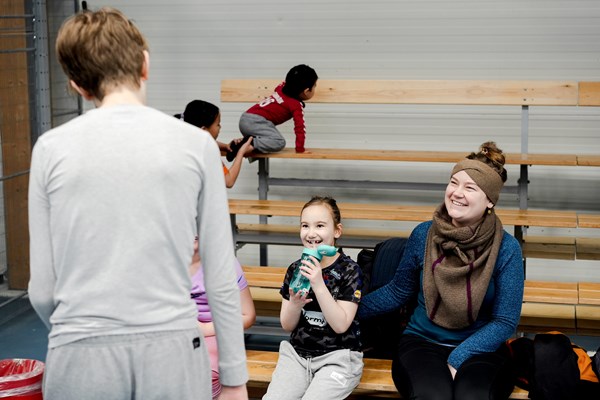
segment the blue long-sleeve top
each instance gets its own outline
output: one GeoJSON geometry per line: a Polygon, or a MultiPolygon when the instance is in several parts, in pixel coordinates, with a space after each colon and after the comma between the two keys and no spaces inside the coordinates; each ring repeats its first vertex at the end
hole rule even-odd
{"type": "Polygon", "coordinates": [[[386,285],[364,297],[361,301],[358,312],[358,317],[363,320],[392,311],[402,306],[418,292],[417,306],[403,334],[416,335],[437,343],[455,347],[448,357],[448,363],[458,369],[464,361],[477,354],[496,351],[498,347],[514,333],[519,322],[524,288],[524,274],[521,249],[517,240],[505,231],[503,237],[493,274],[477,318],[473,324],[463,329],[447,329],[433,323],[427,315],[423,293],[422,276],[427,236],[432,220],[420,224],[413,230],[406,244],[403,256],[393,279],[386,285]]]}

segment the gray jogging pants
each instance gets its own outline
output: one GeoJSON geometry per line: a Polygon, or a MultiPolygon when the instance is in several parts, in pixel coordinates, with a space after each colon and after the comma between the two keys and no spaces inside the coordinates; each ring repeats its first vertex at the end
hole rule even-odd
{"type": "Polygon", "coordinates": [[[197,329],[126,335],[103,336],[86,339],[54,348],[48,350],[44,375],[43,392],[44,400],[118,400],[211,399],[211,373],[208,355],[204,347],[204,340],[197,329]]]}
{"type": "Polygon", "coordinates": [[[363,354],[359,352],[343,349],[312,358],[304,358],[298,355],[289,342],[284,341],[280,343],[279,358],[269,386],[262,400],[339,400],[348,397],[361,380],[363,366],[363,354]]]}

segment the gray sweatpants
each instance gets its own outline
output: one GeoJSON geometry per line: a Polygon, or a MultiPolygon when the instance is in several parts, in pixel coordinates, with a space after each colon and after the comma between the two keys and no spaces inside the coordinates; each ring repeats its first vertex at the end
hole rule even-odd
{"type": "Polygon", "coordinates": [[[280,151],[285,148],[286,142],[284,138],[273,123],[265,118],[255,114],[243,113],[239,122],[239,129],[243,136],[253,136],[252,145],[257,152],[264,153],[271,153],[280,151]]]}
{"type": "Polygon", "coordinates": [[[348,397],[361,380],[363,366],[363,354],[359,352],[343,349],[312,358],[304,358],[298,355],[289,342],[283,341],[280,345],[278,361],[269,386],[262,400],[312,400],[316,399],[323,400],[339,400],[348,397]]]}
{"type": "Polygon", "coordinates": [[[208,355],[204,347],[204,341],[197,329],[188,330],[126,335],[103,336],[86,339],[54,348],[48,350],[44,375],[43,392],[44,400],[118,400],[211,399],[211,373],[208,355]]]}

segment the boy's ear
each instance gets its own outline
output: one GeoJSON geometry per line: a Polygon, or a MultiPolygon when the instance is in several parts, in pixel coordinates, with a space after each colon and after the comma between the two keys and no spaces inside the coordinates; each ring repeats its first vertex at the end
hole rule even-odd
{"type": "Polygon", "coordinates": [[[90,101],[94,99],[94,97],[86,90],[77,85],[73,80],[69,80],[69,84],[73,89],[74,90],[86,100],[90,101]]]}
{"type": "Polygon", "coordinates": [[[150,63],[150,59],[149,52],[146,50],[143,51],[144,57],[144,62],[142,66],[141,77],[142,81],[144,81],[148,80],[149,75],[150,63]]]}

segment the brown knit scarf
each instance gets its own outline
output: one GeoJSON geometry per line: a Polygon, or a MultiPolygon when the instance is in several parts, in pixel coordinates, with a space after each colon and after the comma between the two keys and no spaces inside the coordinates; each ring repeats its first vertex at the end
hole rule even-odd
{"type": "Polygon", "coordinates": [[[494,211],[484,217],[477,226],[454,227],[443,203],[434,213],[432,225],[428,233],[425,255],[423,278],[424,297],[428,316],[434,323],[445,328],[456,329],[467,327],[476,320],[493,272],[503,235],[503,226],[494,211]]]}

